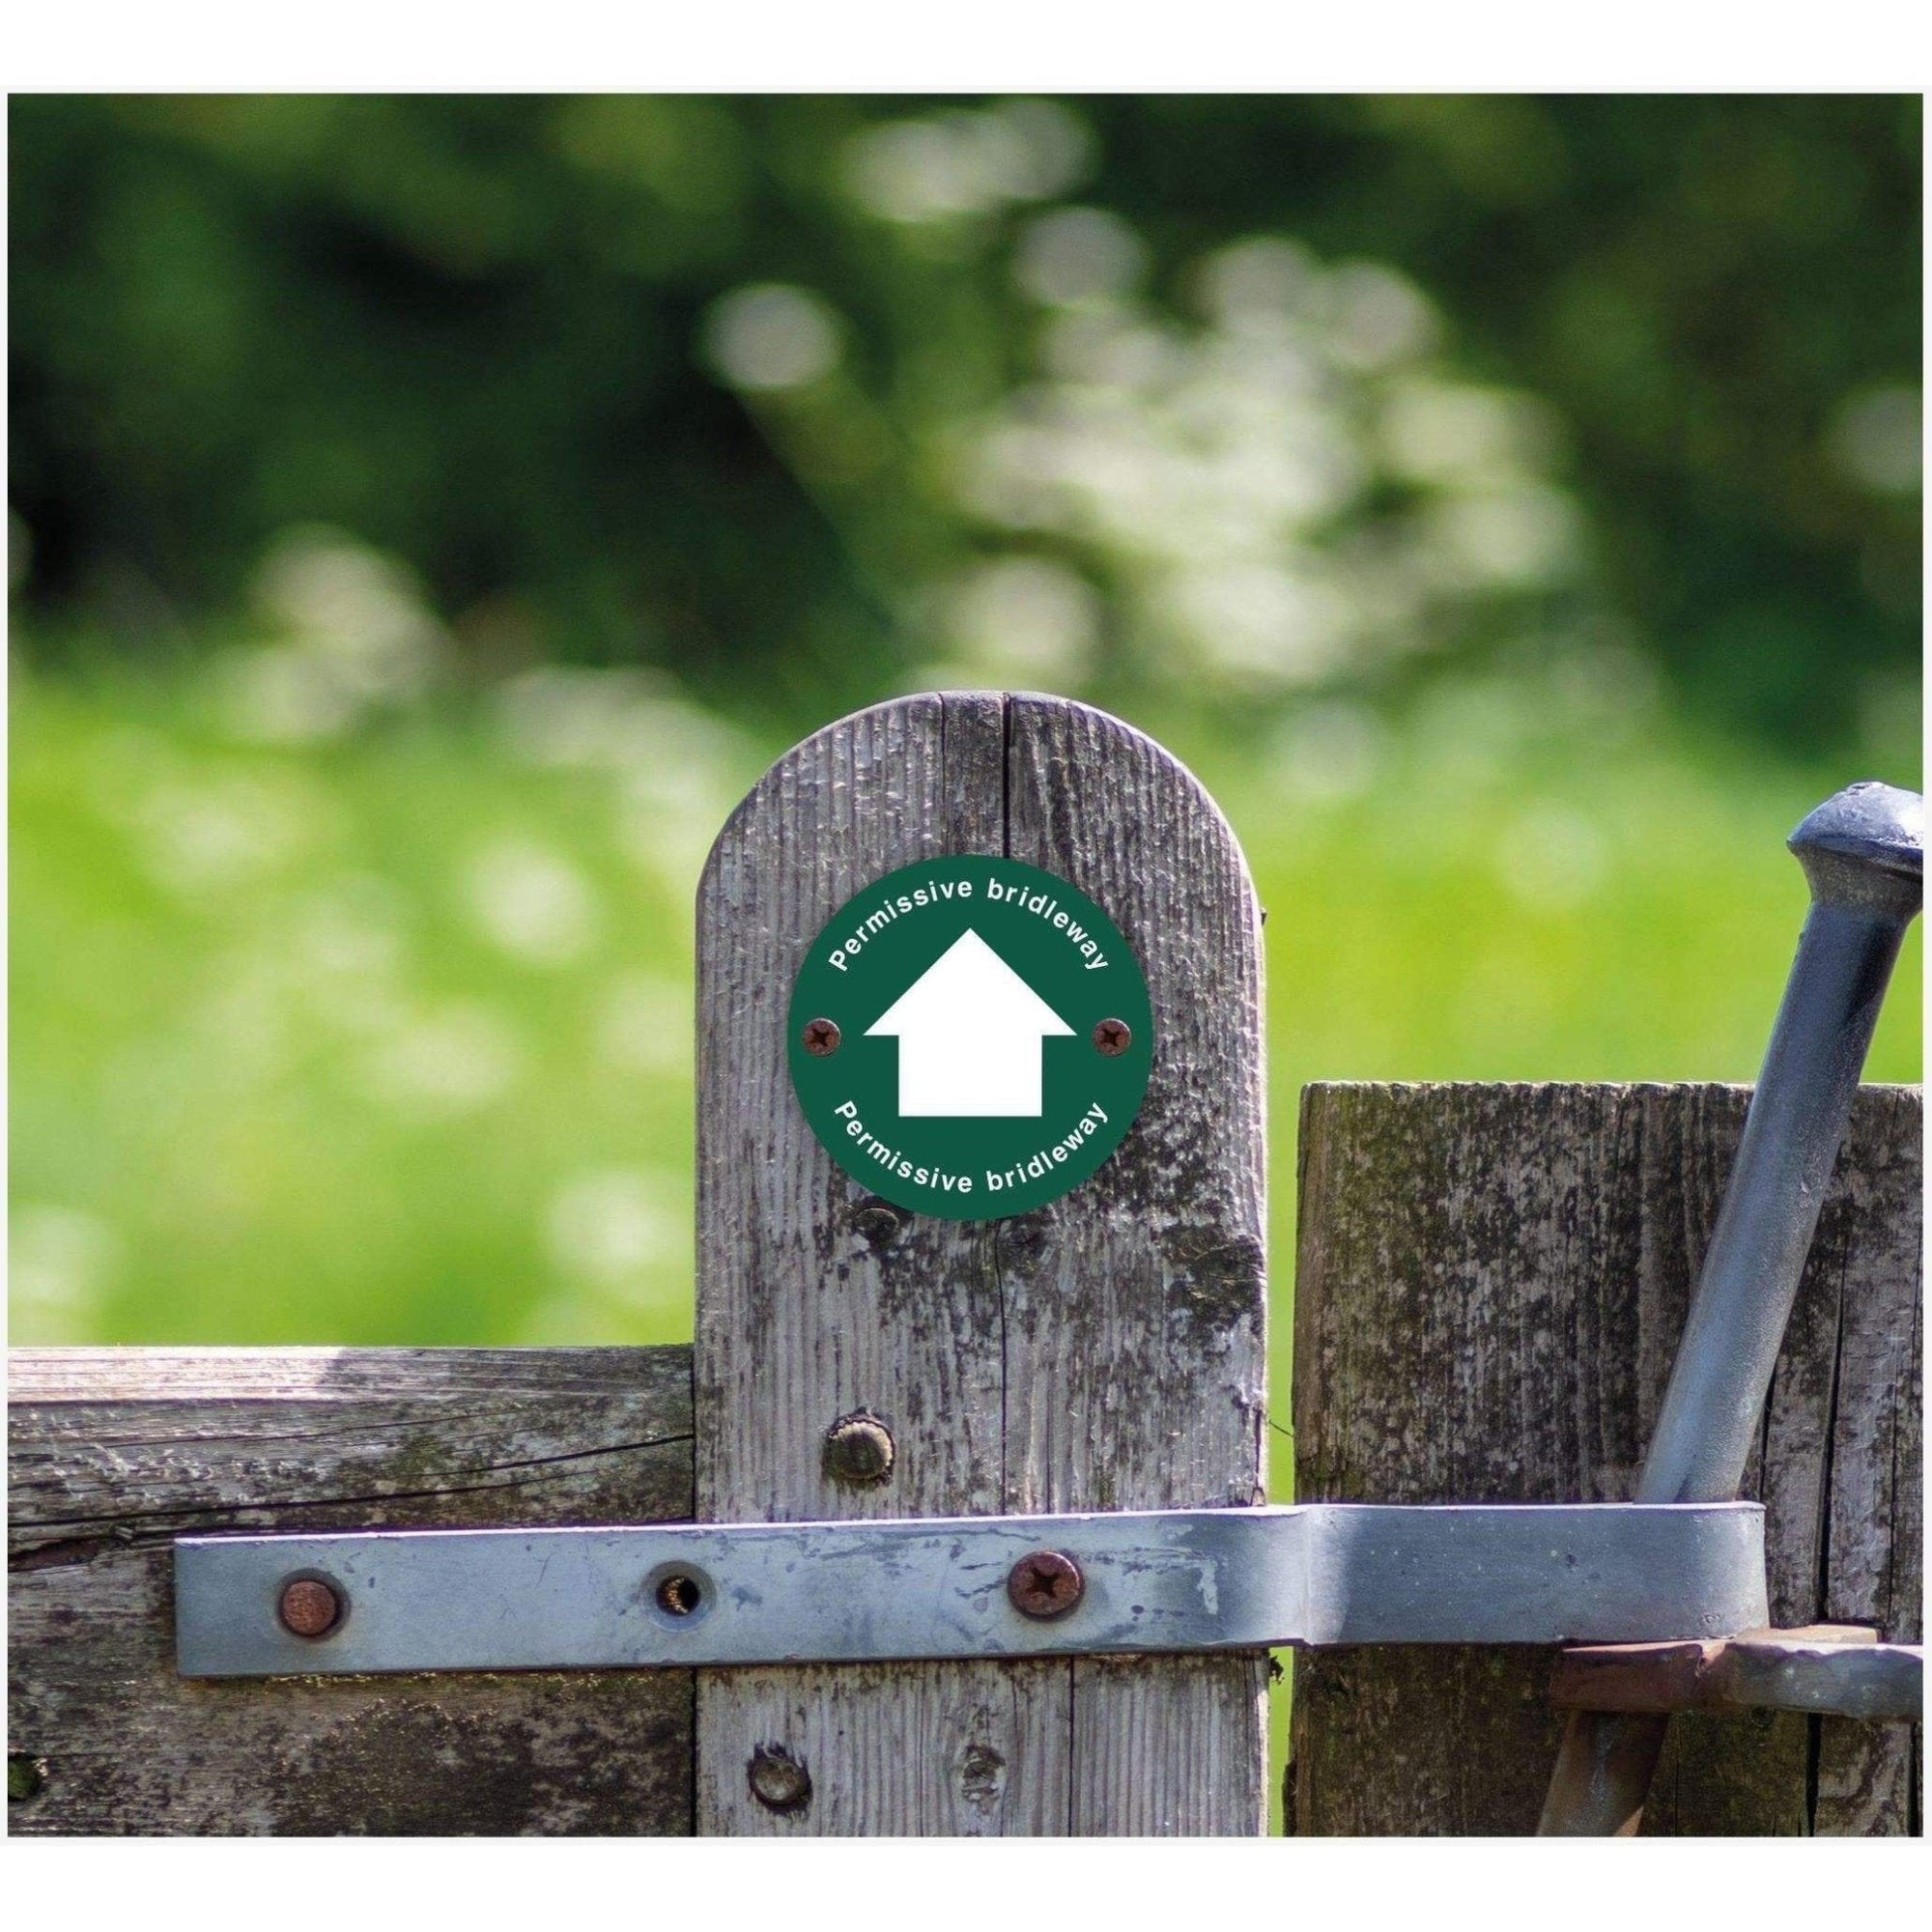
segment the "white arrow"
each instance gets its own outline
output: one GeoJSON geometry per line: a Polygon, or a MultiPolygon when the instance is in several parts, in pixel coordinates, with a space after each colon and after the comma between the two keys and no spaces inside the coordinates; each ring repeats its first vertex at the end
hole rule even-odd
{"type": "Polygon", "coordinates": [[[1042,1039],[1074,1032],[977,932],[969,928],[867,1030],[867,1035],[898,1037],[898,1110],[901,1117],[1037,1117],[1041,1116],[1042,1039]]]}

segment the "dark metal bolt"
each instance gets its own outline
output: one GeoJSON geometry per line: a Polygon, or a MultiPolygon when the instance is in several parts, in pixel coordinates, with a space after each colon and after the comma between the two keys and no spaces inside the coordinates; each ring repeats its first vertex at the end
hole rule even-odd
{"type": "Polygon", "coordinates": [[[841,1034],[837,1023],[828,1018],[816,1017],[808,1022],[803,1031],[802,1040],[806,1051],[815,1057],[826,1057],[835,1052],[840,1043],[841,1034]]]}
{"type": "Polygon", "coordinates": [[[850,1214],[850,1225],[857,1234],[875,1249],[889,1245],[902,1230],[906,1218],[901,1211],[883,1200],[871,1199],[859,1205],[850,1214]]]}
{"type": "Polygon", "coordinates": [[[1106,1057],[1116,1057],[1125,1052],[1132,1041],[1131,1030],[1125,1022],[1118,1018],[1109,1017],[1102,1020],[1094,1027],[1092,1035],[1093,1042],[1097,1051],[1106,1057]]]}
{"type": "Polygon", "coordinates": [[[826,1434],[823,1463],[828,1478],[851,1486],[866,1486],[883,1481],[892,1469],[895,1448],[888,1428],[875,1416],[862,1410],[838,1419],[826,1434]]]}
{"type": "Polygon", "coordinates": [[[299,1577],[290,1581],[283,1587],[278,1604],[278,1618],[289,1632],[303,1638],[316,1639],[327,1634],[341,1619],[343,1605],[336,1591],[328,1582],[315,1577],[299,1577]]]}
{"type": "Polygon", "coordinates": [[[748,1785],[754,1800],[769,1810],[781,1814],[799,1810],[809,1804],[813,1790],[810,1773],[783,1746],[768,1744],[757,1747],[747,1763],[748,1785]]]}
{"type": "Polygon", "coordinates": [[[1039,1549],[1023,1557],[1012,1567],[1008,1579],[1008,1593],[1014,1607],[1031,1618],[1045,1620],[1061,1616],[1075,1606],[1084,1593],[1084,1579],[1076,1563],[1063,1552],[1039,1549]]]}

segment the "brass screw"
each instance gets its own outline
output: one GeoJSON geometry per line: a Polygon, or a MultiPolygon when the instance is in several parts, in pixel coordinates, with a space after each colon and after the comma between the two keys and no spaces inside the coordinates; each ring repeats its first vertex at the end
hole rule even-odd
{"type": "Polygon", "coordinates": [[[1106,1057],[1117,1057],[1126,1051],[1131,1042],[1131,1031],[1125,1021],[1110,1016],[1098,1022],[1092,1033],[1093,1042],[1097,1051],[1106,1057]]]}
{"type": "Polygon", "coordinates": [[[1028,1617],[1042,1620],[1056,1618],[1075,1607],[1084,1593],[1084,1579],[1076,1563],[1064,1552],[1039,1549],[1020,1558],[1013,1566],[1008,1577],[1008,1594],[1014,1607],[1028,1617]]]}
{"type": "Polygon", "coordinates": [[[826,1434],[823,1463],[828,1477],[848,1486],[867,1486],[884,1481],[891,1471],[895,1457],[895,1442],[884,1423],[864,1409],[838,1419],[826,1434]]]}
{"type": "Polygon", "coordinates": [[[841,1034],[837,1023],[828,1018],[816,1017],[808,1022],[803,1031],[803,1044],[807,1052],[815,1057],[826,1057],[835,1052],[840,1043],[841,1034]]]}
{"type": "Polygon", "coordinates": [[[768,1744],[757,1747],[747,1763],[748,1785],[753,1798],[767,1809],[781,1814],[796,1811],[809,1804],[813,1790],[809,1770],[781,1745],[768,1744]]]}
{"type": "Polygon", "coordinates": [[[284,1627],[292,1634],[306,1639],[318,1639],[327,1634],[340,1621],[343,1607],[341,1598],[329,1583],[318,1577],[298,1577],[283,1585],[278,1604],[278,1616],[284,1627]]]}

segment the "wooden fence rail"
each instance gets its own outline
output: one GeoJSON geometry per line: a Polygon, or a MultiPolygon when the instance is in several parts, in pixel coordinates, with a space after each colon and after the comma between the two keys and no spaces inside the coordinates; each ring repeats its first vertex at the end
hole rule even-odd
{"type": "Polygon", "coordinates": [[[174,1672],[170,1541],[178,1532],[584,1523],[689,1519],[692,1507],[690,1351],[667,1350],[14,1350],[9,1357],[10,1831],[33,1833],[689,1833],[693,1827],[693,1689],[690,1673],[607,1673],[185,1681],[174,1672]]]}

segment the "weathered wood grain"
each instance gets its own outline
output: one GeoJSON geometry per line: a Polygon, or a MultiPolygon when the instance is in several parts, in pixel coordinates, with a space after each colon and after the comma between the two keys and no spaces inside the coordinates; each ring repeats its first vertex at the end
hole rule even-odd
{"type": "MultiPolygon", "coordinates": [[[[1001,1500],[1001,1301],[991,1228],[899,1217],[834,1167],[811,1136],[789,1088],[782,1031],[791,982],[807,946],[838,906],[869,880],[927,854],[1003,849],[1004,707],[999,700],[922,698],[867,712],[817,734],[774,765],[719,836],[700,886],[698,907],[696,1417],[698,1515],[718,1520],[998,1512],[1001,1500]],[[840,1488],[825,1476],[820,1444],[834,1419],[865,1407],[886,1420],[896,1445],[892,1479],[876,1489],[840,1488]]],[[[1051,1780],[1034,1761],[1066,1729],[1063,1672],[1029,1687],[1061,1707],[1038,1726],[991,1665],[812,1669],[699,1674],[697,1821],[700,1833],[974,1831],[1033,1814],[1051,1780]],[[748,1785],[753,1752],[779,1745],[810,1771],[810,1802],[781,1814],[758,1804],[748,1785]]]]}
{"type": "MultiPolygon", "coordinates": [[[[1303,1101],[1295,1382],[1297,1495],[1304,1500],[1608,1500],[1629,1496],[1740,1132],[1748,1090],[1715,1086],[1311,1087],[1303,1101]]],[[[1898,1641],[1919,1636],[1918,1326],[1922,1134],[1918,1090],[1870,1087],[1860,1093],[1779,1364],[1746,1492],[1767,1503],[1773,1612],[1777,1623],[1867,1622],[1898,1641]]],[[[1304,1653],[1297,1662],[1291,1815],[1304,1833],[1523,1833],[1533,1829],[1560,1729],[1545,1699],[1551,1658],[1537,1649],[1411,1648],[1304,1653]]],[[[1756,1712],[1675,1722],[1644,1827],[1661,1833],[1916,1830],[1916,1732],[1756,1712]]]]}
{"type": "MultiPolygon", "coordinates": [[[[1211,799],[1158,747],[1100,713],[1060,701],[1016,696],[1008,701],[1008,853],[1068,879],[1111,913],[1142,963],[1152,998],[1157,1037],[1149,1092],[1136,1128],[1094,1180],[1036,1213],[1000,1225],[1001,1278],[1006,1296],[1006,1507],[1011,1511],[1248,1505],[1265,1500],[1265,1135],[1260,914],[1240,848],[1211,799]]],[[[1077,1833],[1259,1833],[1265,1828],[1265,1654],[1074,1667],[1074,1778],[1069,1828],[1077,1833]]]]}
{"type": "Polygon", "coordinates": [[[693,1687],[688,1673],[532,1674],[189,1682],[174,1674],[170,1539],[181,1532],[670,1520],[691,1515],[690,1356],[683,1350],[27,1350],[9,1355],[10,1831],[27,1833],[687,1833],[692,1828],[693,1687]]]}
{"type": "MultiPolygon", "coordinates": [[[[1859,1261],[1870,1293],[1851,1293],[1845,1258],[1827,1257],[1841,1273],[1826,1505],[1819,1518],[1824,1546],[1818,1552],[1816,1602],[1827,1619],[1873,1626],[1901,1641],[1922,1640],[1923,1514],[1921,1227],[1917,1217],[1872,1218],[1859,1261]]],[[[1921,1829],[1919,1727],[1864,1724],[1821,1719],[1811,1747],[1812,1828],[1821,1833],[1891,1836],[1921,1829]]],[[[1920,1187],[1921,1170],[1915,1145],[1893,1143],[1877,1151],[1887,1169],[1859,1168],[1845,1178],[1856,1198],[1874,1204],[1920,1187]]]]}
{"type": "MultiPolygon", "coordinates": [[[[1166,755],[1115,721],[1058,700],[971,695],[917,697],[846,719],[781,758],[741,808],[716,845],[699,895],[699,1271],[696,1373],[699,1515],[786,1519],[1248,1502],[1259,1495],[1264,1320],[1258,913],[1233,838],[1199,787],[1166,755]],[[948,1223],[887,1212],[818,1148],[790,1094],[781,1026],[802,953],[837,906],[874,877],[927,854],[1002,853],[1065,875],[1112,914],[1148,970],[1158,1030],[1153,1077],[1139,1123],[1096,1178],[1046,1209],[994,1224],[948,1223]],[[823,1432],[859,1407],[887,1421],[898,1452],[889,1482],[870,1490],[835,1487],[821,1465],[823,1432]]],[[[788,1670],[703,1674],[699,1688],[698,1829],[724,1833],[1005,1833],[1257,1831],[1264,1816],[1262,1660],[788,1670]],[[773,1746],[810,1771],[810,1802],[775,1812],[752,1795],[750,1762],[773,1746]]]]}

